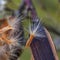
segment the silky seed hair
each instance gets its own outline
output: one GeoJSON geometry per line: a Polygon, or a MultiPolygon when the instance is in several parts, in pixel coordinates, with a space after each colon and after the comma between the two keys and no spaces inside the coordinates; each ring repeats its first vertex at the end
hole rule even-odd
{"type": "Polygon", "coordinates": [[[24,34],[23,27],[20,20],[23,18],[15,18],[11,20],[7,19],[8,24],[13,28],[13,29],[8,32],[8,36],[6,37],[7,39],[12,41],[12,43],[10,44],[6,44],[4,41],[3,46],[0,46],[0,56],[1,60],[3,60],[4,57],[5,59],[4,55],[5,57],[6,55],[6,60],[17,60],[19,56],[20,56],[23,51],[23,48],[25,44],[24,34]],[[1,56],[2,56],[2,57],[1,58],[1,56]]]}
{"type": "Polygon", "coordinates": [[[12,26],[14,29],[10,31],[10,36],[9,37],[11,41],[12,39],[12,43],[9,45],[10,49],[10,59],[13,60],[11,59],[16,60],[18,58],[16,57],[20,57],[19,56],[22,52],[24,44],[25,46],[24,34],[23,27],[20,20],[23,19],[21,17],[19,18],[15,18],[15,19],[12,24],[12,26]]]}

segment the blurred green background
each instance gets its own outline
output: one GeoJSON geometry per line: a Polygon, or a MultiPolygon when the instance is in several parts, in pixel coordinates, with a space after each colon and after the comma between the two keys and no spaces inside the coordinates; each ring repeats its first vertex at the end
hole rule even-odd
{"type": "MultiPolygon", "coordinates": [[[[38,15],[38,16],[41,20],[42,24],[46,27],[51,34],[52,37],[57,50],[58,55],[60,58],[60,40],[59,42],[60,38],[60,0],[32,0],[33,3],[36,9],[36,11],[38,15]]],[[[22,0],[8,0],[8,4],[7,2],[6,7],[12,10],[17,10],[18,9],[20,5],[22,0]]],[[[24,51],[20,58],[22,60],[30,60],[31,56],[30,48],[26,48],[28,49],[24,49],[24,51]]]]}

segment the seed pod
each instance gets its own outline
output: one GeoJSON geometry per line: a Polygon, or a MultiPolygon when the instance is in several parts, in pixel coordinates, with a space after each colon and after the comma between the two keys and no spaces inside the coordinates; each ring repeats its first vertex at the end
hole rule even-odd
{"type": "MultiPolygon", "coordinates": [[[[4,28],[5,28],[5,31],[7,29],[6,26],[8,26],[8,25],[11,26],[13,29],[10,30],[7,30],[6,32],[1,33],[2,36],[0,36],[1,39],[0,41],[2,42],[1,46],[0,46],[0,58],[1,58],[1,60],[3,60],[6,57],[6,60],[17,60],[23,51],[23,46],[25,45],[25,40],[24,40],[24,31],[23,31],[23,27],[19,19],[15,19],[11,21],[11,20],[8,20],[8,21],[6,19],[7,25],[5,25],[1,27],[0,28],[3,28],[3,31],[4,31],[4,28]],[[11,41],[11,43],[8,44],[6,42],[11,41]],[[6,40],[2,40],[2,37],[3,37],[3,39],[6,39],[6,40]],[[4,37],[3,36],[4,36],[4,37]],[[2,40],[2,41],[1,40],[2,40]]],[[[4,22],[4,21],[3,21],[4,22]]]]}
{"type": "MultiPolygon", "coordinates": [[[[56,53],[55,47],[51,38],[50,34],[48,33],[48,31],[40,24],[40,21],[37,19],[37,21],[36,22],[34,21],[34,24],[33,23],[31,28],[34,33],[34,37],[30,45],[33,54],[34,60],[58,60],[58,58],[56,53]],[[39,24],[39,25],[38,25],[39,24]],[[35,28],[34,28],[35,27],[35,28]],[[36,30],[36,31],[35,30],[36,30]],[[35,31],[35,32],[34,31],[35,31]]],[[[32,33],[30,35],[32,35],[32,33]]],[[[30,38],[31,38],[31,37],[30,38]]]]}

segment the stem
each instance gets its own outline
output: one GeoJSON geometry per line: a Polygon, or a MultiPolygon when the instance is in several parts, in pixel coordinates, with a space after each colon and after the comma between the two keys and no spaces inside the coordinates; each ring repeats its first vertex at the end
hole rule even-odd
{"type": "Polygon", "coordinates": [[[34,37],[34,35],[30,35],[30,38],[27,40],[26,47],[29,47],[34,37]]]}
{"type": "Polygon", "coordinates": [[[7,26],[5,27],[1,29],[0,28],[0,32],[4,33],[4,32],[14,29],[10,26],[7,26]]]}
{"type": "Polygon", "coordinates": [[[8,44],[11,44],[11,40],[9,40],[7,39],[5,34],[3,34],[2,37],[1,37],[4,42],[8,44]]]}

